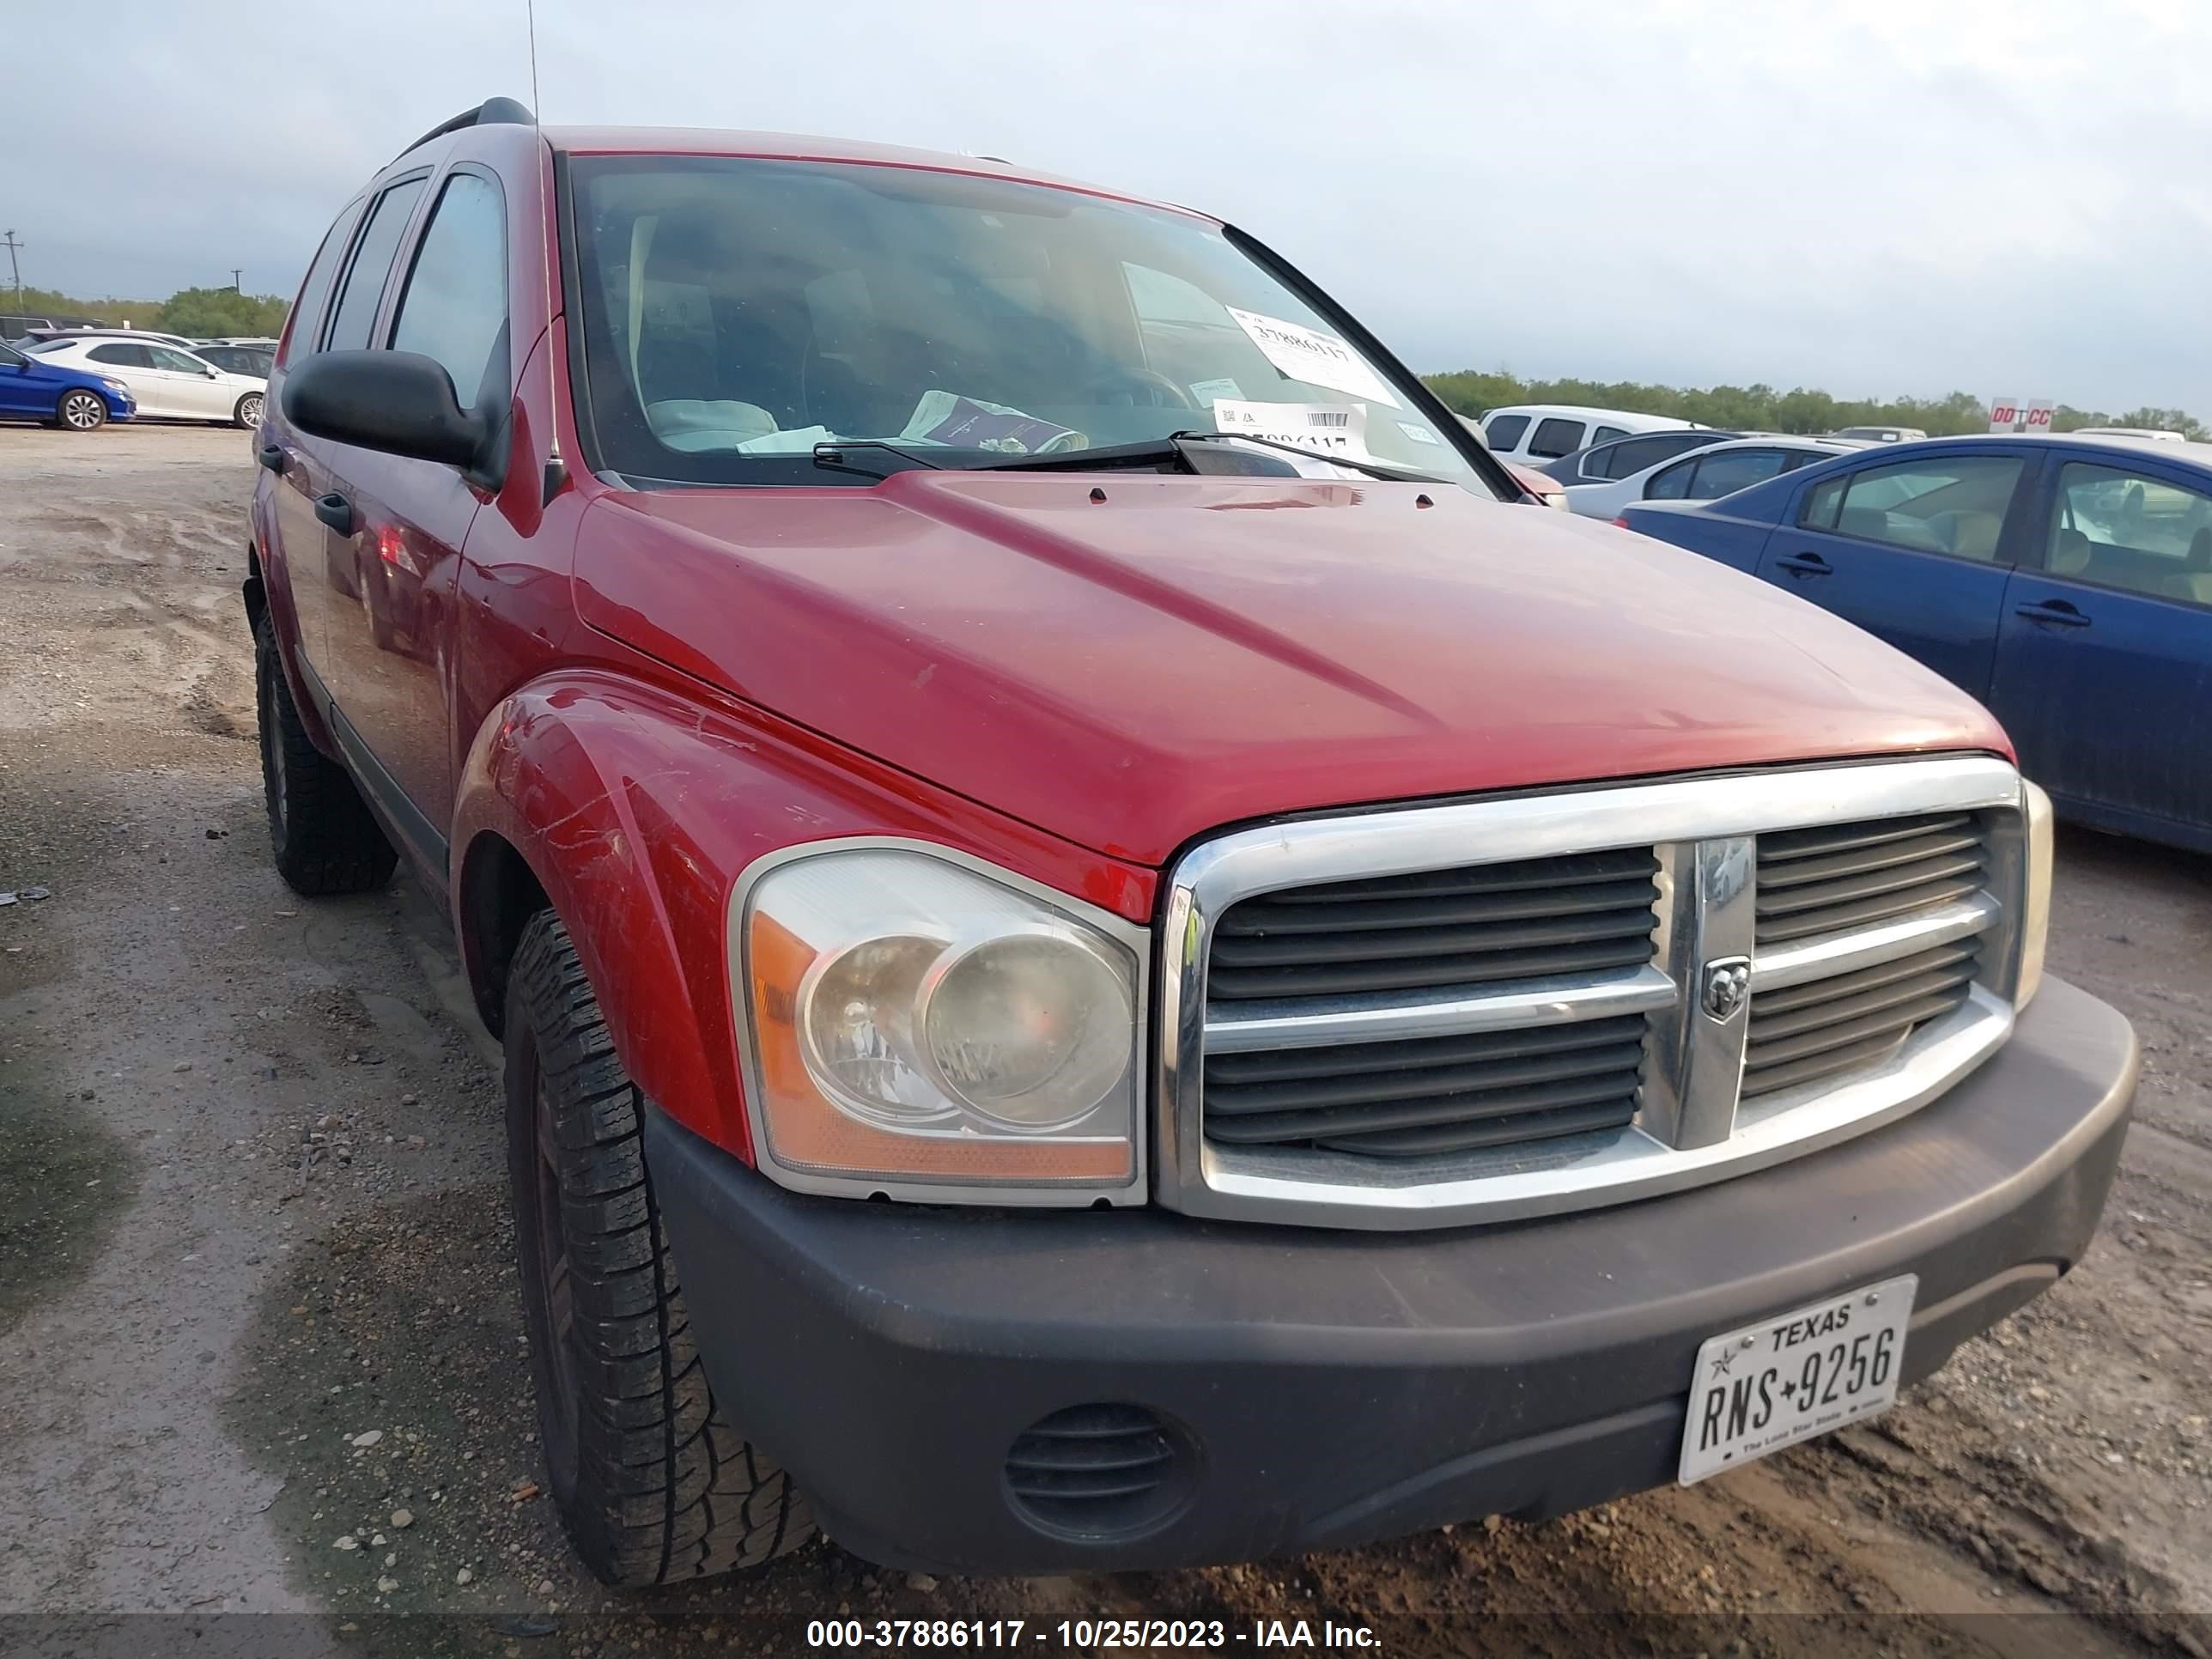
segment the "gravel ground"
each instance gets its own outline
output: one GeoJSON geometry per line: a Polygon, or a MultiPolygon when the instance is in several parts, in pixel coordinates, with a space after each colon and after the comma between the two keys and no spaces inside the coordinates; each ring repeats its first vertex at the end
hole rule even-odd
{"type": "Polygon", "coordinates": [[[302,1654],[799,1652],[810,1618],[1060,1619],[1144,1613],[1228,1620],[1232,1638],[1269,1619],[1368,1626],[1391,1653],[1680,1651],[1685,1654],[2180,1652],[2206,1659],[2212,1587],[2212,862],[2091,836],[2063,835],[2051,963],[2136,1019],[2148,1049],[2139,1114],[2103,1236],[2079,1271],[1874,1424],[1711,1482],[1533,1527],[1492,1520],[1356,1552],[1194,1573],[1020,1581],[908,1579],[819,1543],[752,1577],[655,1597],[612,1596],[580,1575],[542,1491],[504,1183],[495,1055],[468,1015],[443,921],[404,877],[381,895],[309,905],[286,892],[269,866],[254,744],[250,648],[237,597],[252,464],[245,434],[143,427],[81,435],[0,428],[0,889],[21,896],[0,910],[0,1651],[194,1651],[302,1654]]]}

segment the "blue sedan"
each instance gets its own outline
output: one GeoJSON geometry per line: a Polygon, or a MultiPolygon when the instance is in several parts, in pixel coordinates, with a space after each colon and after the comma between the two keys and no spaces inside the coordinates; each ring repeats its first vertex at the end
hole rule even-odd
{"type": "Polygon", "coordinates": [[[1706,503],[1632,503],[1616,522],[1754,574],[1832,611],[1905,651],[1989,705],[2014,738],[2024,770],[2050,791],[2063,814],[2093,826],[2212,853],[2212,446],[2116,438],[1995,436],[1890,445],[1802,470],[1706,503]]]}
{"type": "Polygon", "coordinates": [[[126,421],[135,417],[135,402],[127,386],[119,380],[52,362],[0,343],[0,418],[34,419],[73,430],[91,431],[112,420],[126,421]]]}

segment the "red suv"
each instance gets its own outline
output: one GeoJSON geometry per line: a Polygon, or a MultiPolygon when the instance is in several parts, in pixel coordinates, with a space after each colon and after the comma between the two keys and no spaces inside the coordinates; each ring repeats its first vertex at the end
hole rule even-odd
{"type": "Polygon", "coordinates": [[[373,887],[402,853],[453,915],[481,1015],[505,1044],[514,1198],[550,1483],[583,1559],[610,1581],[656,1583],[762,1561],[824,1527],[857,1553],[902,1566],[1005,1572],[1165,1566],[1340,1545],[1498,1511],[1534,1516],[1725,1469],[1872,1412],[2080,1259],[2114,1172],[2137,1061],[2123,1019],[2043,971],[2050,812],[1982,708],[1869,635],[1742,574],[1601,525],[1536,509],[1419,381],[1284,260],[1214,219],[981,160],[750,134],[545,129],[496,100],[412,145],[337,216],[292,311],[270,384],[247,584],[275,860],[303,894],[373,887]]]}

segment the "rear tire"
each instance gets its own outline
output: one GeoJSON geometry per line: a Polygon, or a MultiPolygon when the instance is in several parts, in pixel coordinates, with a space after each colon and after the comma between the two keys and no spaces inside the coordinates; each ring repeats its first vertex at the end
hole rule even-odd
{"type": "Polygon", "coordinates": [[[264,398],[261,392],[249,392],[240,397],[234,408],[232,421],[234,426],[246,429],[258,429],[262,422],[264,398]]]}
{"type": "Polygon", "coordinates": [[[548,909],[526,925],[508,978],[504,1029],[510,1176],[540,1431],[555,1503],[579,1558],[604,1583],[629,1589],[659,1585],[757,1565],[806,1543],[817,1528],[789,1475],[744,1440],[720,1414],[695,1346],[641,1144],[641,1097],[613,1051],[605,1019],[564,925],[548,909]]]}
{"type": "Polygon", "coordinates": [[[366,891],[382,886],[392,874],[398,856],[343,768],[316,748],[301,720],[287,684],[271,618],[265,611],[254,627],[259,744],[274,862],[287,884],[301,896],[318,896],[366,891]]]}
{"type": "Polygon", "coordinates": [[[107,405],[98,394],[82,388],[65,391],[58,401],[53,424],[59,428],[89,433],[105,424],[108,418],[107,405]]]}

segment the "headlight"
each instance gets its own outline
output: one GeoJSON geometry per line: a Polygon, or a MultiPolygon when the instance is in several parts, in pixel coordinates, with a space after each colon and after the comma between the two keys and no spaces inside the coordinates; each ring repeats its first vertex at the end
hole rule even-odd
{"type": "Polygon", "coordinates": [[[2031,782],[2024,782],[2027,829],[2026,888],[2022,906],[2021,955],[2014,998],[2014,1008],[2025,1007],[2035,994],[2042,978],[2050,911],[2050,896],[2053,863],[2053,807],[2045,791],[2031,782]]]}
{"type": "Polygon", "coordinates": [[[102,376],[101,383],[110,390],[120,393],[127,393],[129,389],[126,384],[119,380],[102,376]]]}
{"type": "Polygon", "coordinates": [[[1142,930],[1074,900],[949,855],[890,847],[843,845],[803,852],[773,866],[741,890],[730,923],[738,1018],[750,1038],[749,1093],[763,1165],[791,1185],[860,1193],[915,1182],[941,1200],[948,1186],[988,1188],[992,1201],[1088,1202],[1100,1194],[1134,1195],[1143,982],[1142,930]]]}

